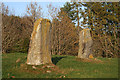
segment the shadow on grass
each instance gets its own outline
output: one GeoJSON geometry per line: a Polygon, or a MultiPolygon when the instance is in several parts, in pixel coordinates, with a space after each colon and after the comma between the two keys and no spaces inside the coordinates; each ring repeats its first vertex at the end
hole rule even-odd
{"type": "Polygon", "coordinates": [[[56,65],[62,58],[66,58],[64,57],[56,57],[52,58],[53,65],[54,63],[56,65]]]}

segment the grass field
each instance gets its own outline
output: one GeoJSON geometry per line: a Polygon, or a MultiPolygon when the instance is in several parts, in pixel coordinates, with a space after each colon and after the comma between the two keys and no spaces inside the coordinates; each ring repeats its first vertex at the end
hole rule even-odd
{"type": "Polygon", "coordinates": [[[118,59],[116,58],[99,58],[92,60],[94,59],[88,60],[83,60],[76,58],[78,57],[72,56],[63,56],[53,55],[52,57],[52,61],[54,65],[54,67],[45,67],[49,64],[37,66],[29,66],[25,64],[25,63],[27,59],[27,54],[23,53],[12,53],[10,54],[3,54],[2,59],[2,77],[5,78],[37,78],[118,78],[118,59]]]}

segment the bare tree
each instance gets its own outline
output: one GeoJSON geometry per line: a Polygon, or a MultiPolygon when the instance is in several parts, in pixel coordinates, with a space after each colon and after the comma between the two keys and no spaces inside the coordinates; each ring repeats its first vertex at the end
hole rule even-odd
{"type": "Polygon", "coordinates": [[[53,19],[57,18],[59,10],[60,9],[53,6],[51,5],[53,4],[50,4],[47,6],[49,14],[47,15],[50,15],[52,19],[53,19]]]}
{"type": "Polygon", "coordinates": [[[28,5],[27,6],[27,11],[28,17],[29,15],[32,19],[32,20],[34,24],[35,20],[42,17],[42,11],[40,10],[42,10],[41,6],[36,3],[38,2],[33,2],[32,4],[32,2],[28,5]]]}
{"type": "Polygon", "coordinates": [[[9,11],[9,10],[8,6],[5,6],[4,3],[1,3],[2,11],[3,16],[4,15],[8,15],[9,11]]]}
{"type": "Polygon", "coordinates": [[[52,50],[51,49],[52,53],[51,51],[52,54],[56,54],[55,48],[56,46],[57,40],[57,36],[56,32],[57,30],[55,26],[56,24],[56,19],[58,15],[59,10],[60,9],[55,7],[51,4],[50,4],[47,6],[49,14],[47,15],[50,15],[53,21],[51,22],[53,23],[52,28],[52,33],[51,38],[52,50]]]}

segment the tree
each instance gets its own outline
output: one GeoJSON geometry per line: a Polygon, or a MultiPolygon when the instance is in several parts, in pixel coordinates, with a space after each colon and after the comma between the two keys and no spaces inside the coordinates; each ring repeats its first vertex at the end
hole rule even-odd
{"type": "Polygon", "coordinates": [[[59,10],[60,9],[55,7],[51,4],[50,4],[47,6],[49,14],[47,15],[50,15],[52,19],[53,19],[57,18],[59,10]]]}
{"type": "Polygon", "coordinates": [[[57,32],[56,34],[57,29],[56,26],[58,25],[57,21],[58,11],[59,13],[59,8],[57,8],[53,6],[51,5],[53,4],[50,4],[47,6],[49,14],[47,15],[50,15],[52,19],[52,24],[51,29],[52,27],[51,34],[51,42],[52,46],[51,44],[52,48],[51,53],[54,54],[56,54],[56,50],[55,50],[57,39],[57,32]]]}
{"type": "Polygon", "coordinates": [[[21,52],[26,53],[29,47],[29,41],[33,27],[32,28],[32,24],[29,17],[24,17],[22,18],[18,17],[11,15],[13,16],[9,16],[5,15],[6,16],[1,16],[3,17],[2,20],[3,21],[2,26],[2,53],[18,52],[21,52]]]}
{"type": "Polygon", "coordinates": [[[73,55],[77,55],[78,47],[78,40],[77,29],[71,19],[66,12],[67,11],[64,11],[61,7],[60,11],[59,8],[54,7],[50,4],[49,6],[48,4],[48,10],[49,14],[52,18],[52,39],[51,41],[53,45],[52,46],[52,54],[59,54],[57,55],[66,54],[73,55]]]}
{"type": "Polygon", "coordinates": [[[52,23],[53,27],[55,27],[55,31],[54,31],[56,35],[55,34],[55,39],[54,39],[56,44],[55,47],[55,54],[60,54],[58,55],[65,54],[72,55],[76,55],[78,50],[78,45],[76,44],[78,44],[77,29],[76,29],[74,24],[70,18],[68,17],[67,13],[61,10],[58,15],[56,19],[54,19],[52,23]]]}
{"type": "Polygon", "coordinates": [[[37,2],[32,3],[32,2],[28,5],[27,6],[27,11],[28,17],[29,15],[32,19],[33,24],[37,18],[38,19],[42,17],[42,13],[41,10],[42,10],[41,6],[37,4],[37,2]]]}
{"type": "Polygon", "coordinates": [[[59,14],[58,18],[60,22],[59,27],[60,27],[59,34],[60,37],[59,42],[61,46],[60,47],[61,53],[63,54],[67,54],[76,55],[78,50],[78,46],[75,44],[78,44],[78,42],[77,29],[72,21],[67,15],[67,13],[61,10],[61,12],[59,14]]]}
{"type": "Polygon", "coordinates": [[[9,10],[8,6],[5,6],[4,3],[1,3],[2,13],[4,15],[8,15],[9,14],[9,10]]]}
{"type": "Polygon", "coordinates": [[[32,25],[29,17],[25,17],[21,18],[17,16],[12,15],[14,14],[11,15],[9,8],[7,7],[2,3],[2,7],[3,5],[2,10],[2,53],[18,52],[27,52],[28,48],[30,35],[32,30],[32,25]]]}
{"type": "Polygon", "coordinates": [[[80,21],[81,17],[80,14],[82,10],[81,8],[82,6],[81,2],[69,2],[71,3],[67,2],[66,3],[64,6],[64,7],[61,8],[61,10],[65,11],[68,15],[71,20],[75,23],[76,23],[78,28],[78,33],[80,29],[81,31],[80,25],[80,21]]]}
{"type": "Polygon", "coordinates": [[[86,21],[86,24],[87,22],[89,28],[91,28],[92,36],[94,40],[94,42],[97,42],[101,45],[95,45],[94,47],[94,51],[97,51],[99,54],[99,51],[102,51],[102,54],[100,55],[108,57],[113,57],[118,56],[119,50],[119,35],[118,37],[119,29],[118,25],[119,23],[118,16],[119,12],[118,14],[118,9],[119,3],[113,3],[115,2],[111,3],[105,2],[101,3],[97,3],[93,2],[94,3],[86,3],[82,4],[86,7],[86,9],[83,15],[88,16],[86,17],[85,17],[84,21],[86,21]]]}

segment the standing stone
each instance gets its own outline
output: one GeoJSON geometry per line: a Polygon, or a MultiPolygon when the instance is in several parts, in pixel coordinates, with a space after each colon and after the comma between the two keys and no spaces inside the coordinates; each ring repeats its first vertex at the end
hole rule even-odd
{"type": "Polygon", "coordinates": [[[93,44],[92,38],[90,34],[90,29],[86,28],[88,29],[83,29],[79,34],[79,45],[78,58],[89,58],[89,56],[92,52],[91,51],[92,42],[93,44]]]}
{"type": "Polygon", "coordinates": [[[51,50],[50,47],[50,40],[51,26],[50,20],[46,19],[43,19],[41,18],[39,19],[35,22],[33,31],[31,37],[31,39],[29,47],[28,55],[27,60],[27,64],[32,65],[39,65],[48,63],[52,63],[51,59],[51,55],[50,50],[51,50]]]}

